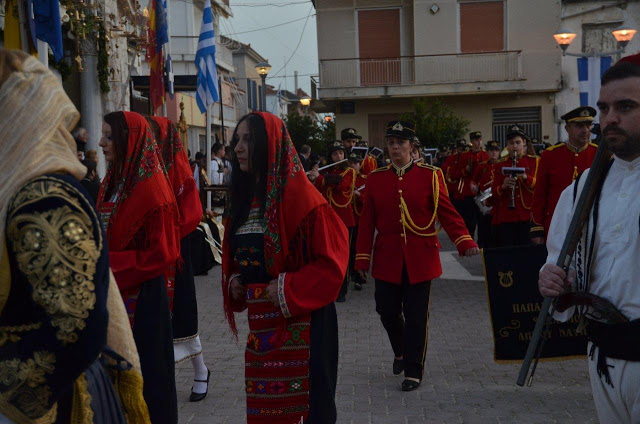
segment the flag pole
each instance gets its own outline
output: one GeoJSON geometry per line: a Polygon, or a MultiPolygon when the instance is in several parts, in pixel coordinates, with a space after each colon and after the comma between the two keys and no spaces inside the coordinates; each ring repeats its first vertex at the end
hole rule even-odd
{"type": "MultiPolygon", "coordinates": [[[[212,146],[211,139],[212,135],[211,128],[211,105],[207,105],[206,118],[206,145],[207,175],[210,175],[211,163],[211,144],[212,146]]],[[[207,190],[207,209],[211,209],[211,192],[207,190]]]]}
{"type": "Polygon", "coordinates": [[[218,90],[220,105],[220,114],[221,130],[221,134],[222,146],[226,145],[225,129],[224,122],[223,100],[222,85],[222,79],[221,75],[218,79],[218,90]]]}

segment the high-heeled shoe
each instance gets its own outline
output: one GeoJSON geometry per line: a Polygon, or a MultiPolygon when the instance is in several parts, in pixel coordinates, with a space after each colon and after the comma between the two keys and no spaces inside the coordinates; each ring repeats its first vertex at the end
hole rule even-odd
{"type": "Polygon", "coordinates": [[[208,392],[208,385],[210,378],[211,373],[209,369],[207,375],[207,380],[200,380],[194,379],[195,382],[202,382],[207,383],[207,388],[205,392],[206,393],[197,393],[193,392],[193,386],[192,389],[191,394],[189,400],[191,402],[197,402],[201,401],[207,396],[208,392]]]}

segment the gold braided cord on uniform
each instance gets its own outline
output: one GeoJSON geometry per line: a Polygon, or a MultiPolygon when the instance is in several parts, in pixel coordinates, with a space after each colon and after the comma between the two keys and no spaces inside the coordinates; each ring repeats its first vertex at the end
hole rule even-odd
{"type": "MultiPolygon", "coordinates": [[[[352,201],[353,193],[355,186],[355,171],[354,174],[354,178],[352,178],[352,182],[350,187],[347,191],[343,191],[342,194],[349,198],[345,204],[340,204],[335,201],[333,197],[333,192],[332,187],[328,187],[327,193],[330,203],[331,204],[339,208],[345,208],[350,205],[352,201]]],[[[345,175],[353,169],[349,168],[340,175],[344,178],[345,175]]]]}
{"type": "Polygon", "coordinates": [[[439,186],[438,182],[437,171],[433,171],[432,185],[434,204],[433,214],[428,224],[424,227],[418,226],[412,219],[401,192],[400,193],[400,206],[401,220],[403,227],[403,234],[406,243],[406,229],[419,236],[424,237],[434,236],[438,234],[439,230],[429,233],[425,233],[434,223],[437,216],[437,212],[439,200],[439,186]]]}

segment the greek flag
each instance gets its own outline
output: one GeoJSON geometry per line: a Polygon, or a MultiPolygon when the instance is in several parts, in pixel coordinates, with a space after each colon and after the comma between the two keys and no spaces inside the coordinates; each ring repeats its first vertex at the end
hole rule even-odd
{"type": "Polygon", "coordinates": [[[594,107],[598,99],[601,86],[601,79],[603,75],[613,62],[611,56],[604,56],[602,57],[586,57],[577,59],[580,97],[580,106],[590,106],[594,107]]]}
{"type": "Polygon", "coordinates": [[[196,100],[201,113],[205,113],[209,105],[217,102],[219,98],[218,87],[218,80],[215,56],[215,38],[213,20],[213,15],[210,0],[205,0],[205,4],[203,14],[203,19],[201,27],[195,61],[197,69],[197,85],[196,100]]]}

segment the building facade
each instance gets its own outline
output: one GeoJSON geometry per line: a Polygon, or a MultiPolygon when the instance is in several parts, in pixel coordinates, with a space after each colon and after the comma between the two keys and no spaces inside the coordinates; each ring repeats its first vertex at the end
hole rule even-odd
{"type": "Polygon", "coordinates": [[[552,37],[560,25],[560,0],[510,0],[490,1],[468,0],[440,0],[430,4],[413,0],[316,0],[319,64],[319,82],[315,104],[317,112],[335,112],[337,131],[347,127],[354,127],[374,145],[382,146],[386,122],[412,110],[412,101],[416,98],[439,98],[458,114],[471,121],[470,130],[482,131],[485,139],[495,139],[503,142],[506,128],[515,122],[523,125],[532,136],[544,141],[554,142],[557,137],[555,98],[562,88],[561,51],[552,37]]]}

